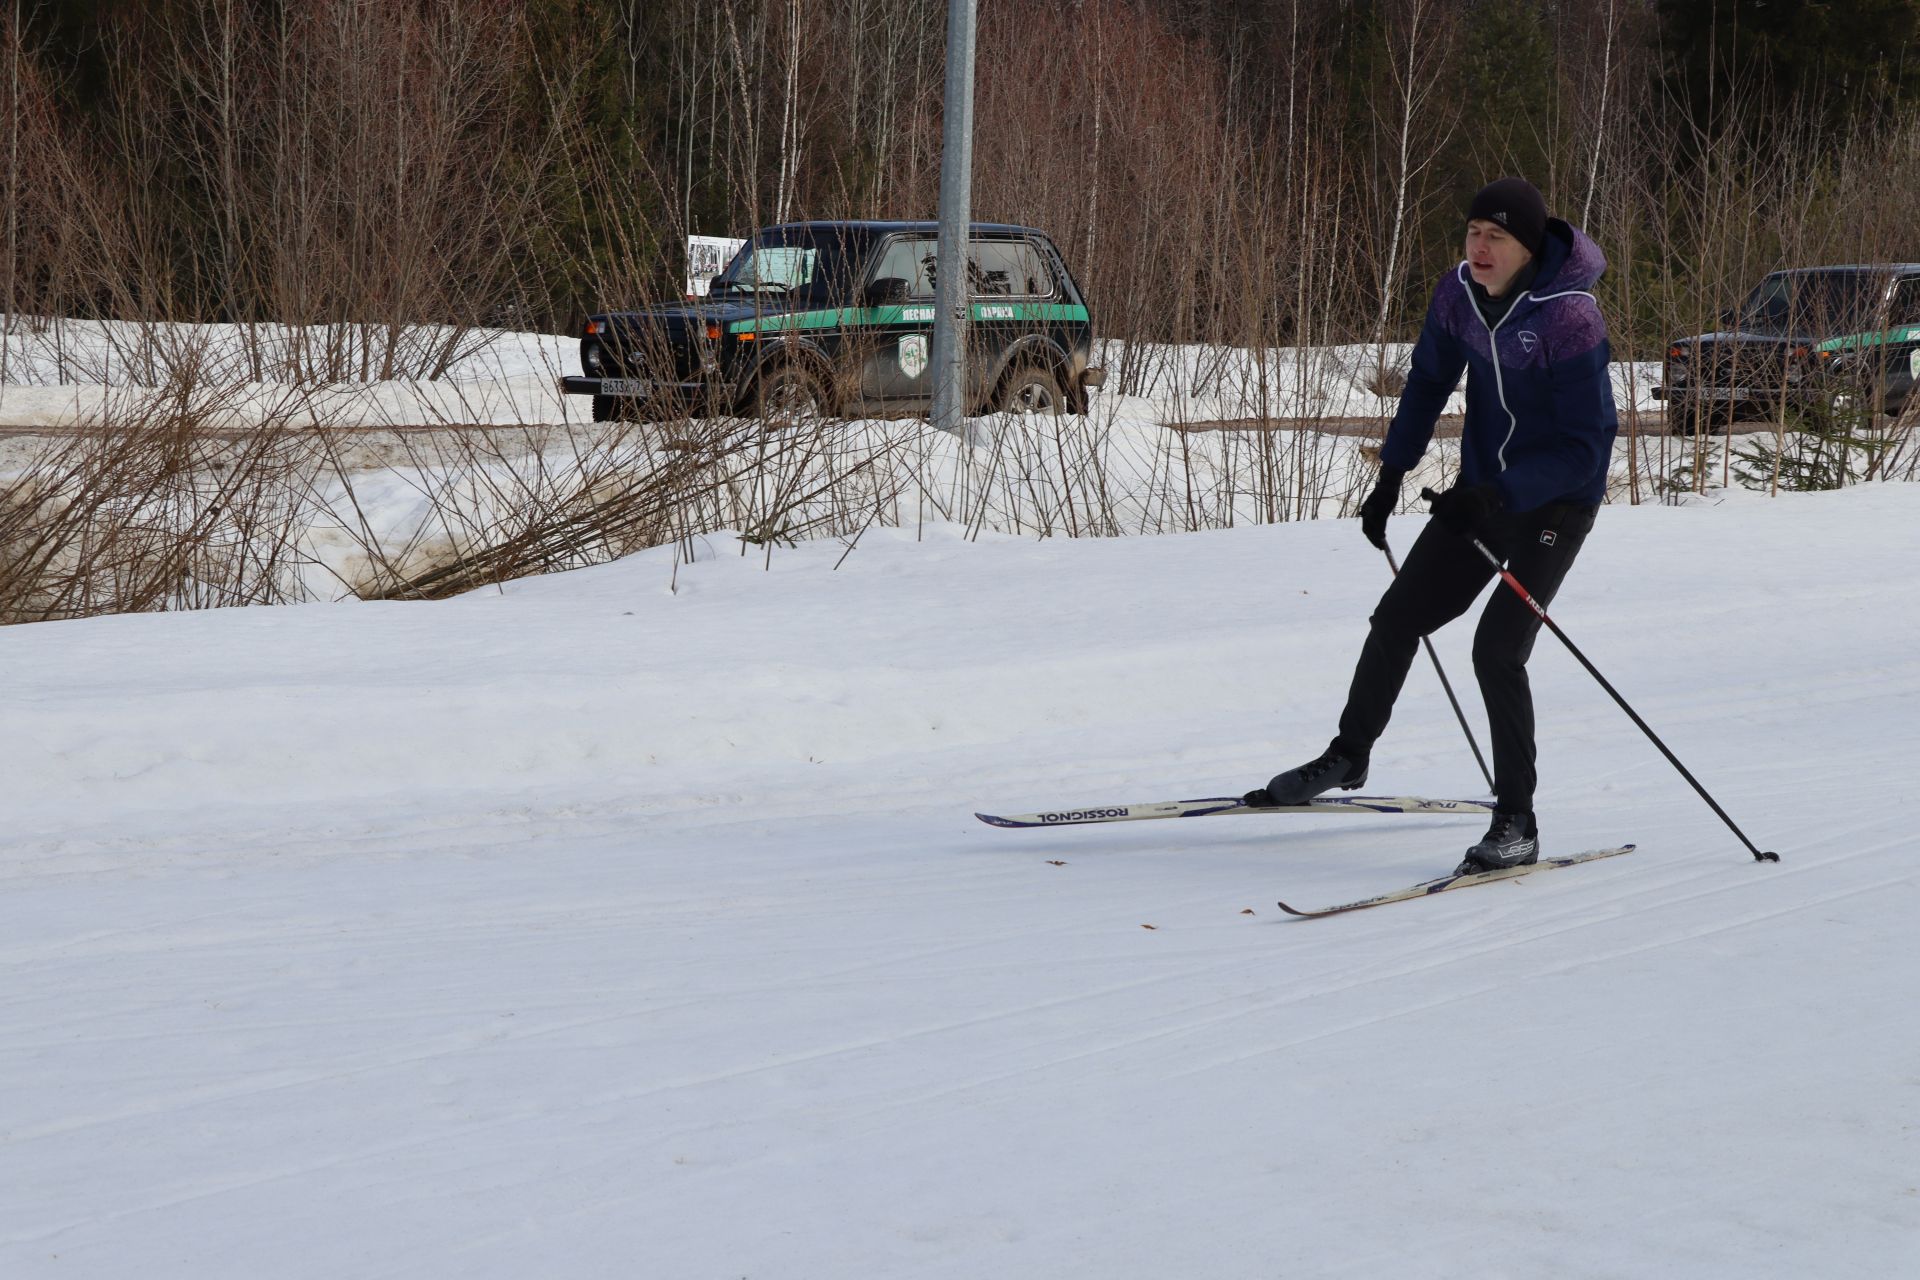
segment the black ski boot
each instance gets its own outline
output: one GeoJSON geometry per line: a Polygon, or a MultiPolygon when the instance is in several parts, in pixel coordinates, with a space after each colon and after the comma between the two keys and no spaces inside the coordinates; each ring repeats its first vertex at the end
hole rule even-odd
{"type": "Polygon", "coordinates": [[[1467,851],[1465,858],[1455,871],[1455,875],[1465,875],[1535,864],[1538,859],[1538,832],[1534,814],[1530,812],[1495,812],[1487,835],[1467,851]]]}
{"type": "Polygon", "coordinates": [[[1244,799],[1248,805],[1258,807],[1299,805],[1335,788],[1350,790],[1363,786],[1367,779],[1369,765],[1366,759],[1355,761],[1330,749],[1327,753],[1306,764],[1274,776],[1265,787],[1247,793],[1244,799]]]}

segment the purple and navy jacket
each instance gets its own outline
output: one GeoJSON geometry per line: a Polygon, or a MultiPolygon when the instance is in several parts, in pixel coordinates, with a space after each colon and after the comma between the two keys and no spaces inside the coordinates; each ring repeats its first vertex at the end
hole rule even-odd
{"type": "Polygon", "coordinates": [[[1382,466],[1410,472],[1429,444],[1437,418],[1464,371],[1468,372],[1460,483],[1495,485],[1507,510],[1524,513],[1559,501],[1595,506],[1602,501],[1617,421],[1609,370],[1610,348],[1604,321],[1591,289],[1606,267],[1605,255],[1587,235],[1559,219],[1550,218],[1535,280],[1491,330],[1475,304],[1464,260],[1438,283],[1413,355],[1407,383],[1381,452],[1382,466]]]}

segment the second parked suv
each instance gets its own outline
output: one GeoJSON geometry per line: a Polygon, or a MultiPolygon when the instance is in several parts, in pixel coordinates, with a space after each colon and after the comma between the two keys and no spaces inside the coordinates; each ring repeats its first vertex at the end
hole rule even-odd
{"type": "MultiPolygon", "coordinates": [[[[564,392],[592,396],[594,419],[691,413],[879,416],[927,411],[932,401],[931,357],[938,230],[936,222],[852,222],[788,223],[756,231],[712,283],[704,299],[590,316],[581,345],[582,375],[562,378],[564,392]]],[[[1091,323],[1084,299],[1053,242],[1033,227],[974,223],[968,243],[968,411],[1087,412],[1089,390],[1102,384],[1104,371],[1091,366],[1091,323]]]]}
{"type": "Polygon", "coordinates": [[[1820,267],[1779,271],[1765,277],[1735,311],[1728,313],[1721,331],[1679,338],[1668,346],[1663,382],[1652,394],[1669,405],[1669,422],[1682,431],[1726,426],[1742,414],[1772,416],[1778,407],[1897,414],[1912,394],[1920,368],[1920,263],[1820,267]]]}

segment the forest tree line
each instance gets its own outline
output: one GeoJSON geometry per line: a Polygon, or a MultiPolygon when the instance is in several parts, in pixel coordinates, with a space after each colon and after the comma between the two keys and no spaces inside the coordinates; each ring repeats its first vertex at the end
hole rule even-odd
{"type": "MultiPolygon", "coordinates": [[[[342,325],[394,332],[419,323],[573,332],[588,311],[678,292],[687,234],[734,235],[786,218],[934,216],[940,156],[945,0],[12,0],[0,15],[0,90],[9,124],[1,143],[0,312],[23,315],[342,325]]],[[[1656,356],[1667,335],[1707,324],[1767,268],[1824,262],[1920,259],[1920,0],[1294,0],[979,0],[973,216],[1045,227],[1064,250],[1107,338],[1249,346],[1409,339],[1434,276],[1459,256],[1464,202],[1488,178],[1520,173],[1601,244],[1615,266],[1601,286],[1621,355],[1656,356]]],[[[355,377],[435,373],[433,360],[398,369],[393,344],[361,348],[355,377]]]]}

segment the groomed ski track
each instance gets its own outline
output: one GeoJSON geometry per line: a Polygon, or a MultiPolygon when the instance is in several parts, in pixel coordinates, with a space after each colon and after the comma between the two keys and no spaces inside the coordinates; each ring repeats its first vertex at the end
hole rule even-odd
{"type": "MultiPolygon", "coordinates": [[[[1273,902],[1339,903],[1443,873],[1484,826],[1480,819],[1392,815],[992,831],[972,817],[1080,797],[1227,793],[1320,750],[1386,568],[1348,520],[1168,538],[1041,542],[873,531],[837,572],[838,542],[739,557],[725,540],[673,579],[666,551],[449,602],[162,615],[0,630],[12,813],[0,863],[0,1273],[10,1277],[1027,1277],[1884,1277],[1920,1269],[1920,1071],[1914,763],[1920,759],[1920,488],[1901,484],[1816,496],[1606,510],[1553,614],[1780,865],[1757,865],[1549,635],[1531,665],[1540,714],[1544,852],[1637,841],[1634,856],[1293,928],[1273,902]]],[[[1374,765],[1374,785],[1398,794],[1473,794],[1474,765],[1423,658],[1374,765]]],[[[1472,702],[1467,623],[1437,638],[1455,683],[1472,702]]]]}

